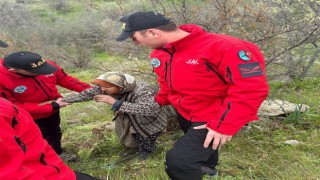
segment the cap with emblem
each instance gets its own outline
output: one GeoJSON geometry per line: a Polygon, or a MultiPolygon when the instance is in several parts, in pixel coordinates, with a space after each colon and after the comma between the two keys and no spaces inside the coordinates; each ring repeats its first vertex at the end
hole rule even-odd
{"type": "Polygon", "coordinates": [[[123,23],[123,30],[121,34],[116,38],[116,41],[122,41],[128,38],[136,31],[143,30],[160,26],[168,24],[173,21],[173,20],[166,17],[162,14],[151,11],[147,12],[136,12],[123,17],[119,20],[123,23]]]}
{"type": "Polygon", "coordinates": [[[39,54],[27,51],[18,51],[5,56],[4,61],[4,65],[11,68],[22,69],[35,74],[50,74],[55,72],[59,69],[58,68],[46,62],[39,54]]]}

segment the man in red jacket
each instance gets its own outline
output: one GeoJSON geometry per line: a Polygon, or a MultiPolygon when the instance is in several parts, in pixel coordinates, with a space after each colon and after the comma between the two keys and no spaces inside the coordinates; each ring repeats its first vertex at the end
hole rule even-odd
{"type": "Polygon", "coordinates": [[[29,112],[39,127],[43,136],[58,154],[62,154],[61,139],[62,134],[60,126],[60,118],[59,109],[70,104],[61,101],[62,99],[57,89],[56,85],[58,85],[71,90],[79,92],[91,87],[89,84],[82,82],[75,78],[65,73],[62,68],[61,68],[53,62],[49,60],[44,60],[39,54],[27,51],[18,51],[5,56],[4,58],[0,60],[0,96],[12,102],[16,105],[23,108],[29,112]]]}
{"type": "Polygon", "coordinates": [[[167,154],[166,159],[166,171],[170,178],[176,180],[195,180],[202,179],[202,174],[217,175],[215,168],[218,161],[218,147],[229,141],[246,123],[258,119],[257,112],[259,107],[268,94],[268,87],[265,69],[264,57],[260,50],[255,44],[226,35],[208,33],[198,26],[193,24],[188,24],[177,27],[174,21],[156,12],[136,12],[119,19],[123,24],[123,31],[115,40],[122,41],[130,37],[135,44],[140,44],[154,49],[150,56],[154,70],[158,77],[160,89],[155,99],[160,105],[172,104],[177,110],[179,114],[178,121],[185,133],[167,154]]]}
{"type": "Polygon", "coordinates": [[[66,165],[42,137],[39,129],[28,112],[23,109],[0,97],[0,158],[1,156],[0,165],[0,180],[45,180],[94,180],[96,179],[86,174],[75,172],[66,165]]]}

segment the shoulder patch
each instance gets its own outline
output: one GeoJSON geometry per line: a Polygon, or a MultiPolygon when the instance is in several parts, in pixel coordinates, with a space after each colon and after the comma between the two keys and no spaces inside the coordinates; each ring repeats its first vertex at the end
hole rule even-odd
{"type": "Polygon", "coordinates": [[[245,78],[256,76],[259,76],[263,75],[263,72],[259,62],[252,62],[254,63],[240,64],[238,65],[242,77],[245,78]]]}
{"type": "Polygon", "coordinates": [[[27,89],[27,87],[22,85],[23,86],[17,86],[14,90],[15,93],[24,93],[27,89]]]}
{"type": "Polygon", "coordinates": [[[252,53],[248,51],[242,50],[238,52],[238,55],[240,59],[246,61],[250,61],[252,58],[252,53]]]}
{"type": "Polygon", "coordinates": [[[151,65],[155,68],[159,67],[161,64],[160,60],[157,58],[152,58],[151,61],[151,65]]]}

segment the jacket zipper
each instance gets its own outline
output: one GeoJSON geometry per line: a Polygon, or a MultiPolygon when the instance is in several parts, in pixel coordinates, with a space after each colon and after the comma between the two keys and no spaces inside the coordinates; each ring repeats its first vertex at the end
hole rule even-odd
{"type": "Polygon", "coordinates": [[[218,73],[208,62],[205,62],[205,65],[211,70],[222,80],[224,84],[227,84],[227,82],[223,77],[223,76],[218,73]]]}
{"type": "Polygon", "coordinates": [[[173,58],[175,51],[174,47],[173,50],[172,54],[170,54],[170,65],[169,63],[170,67],[170,86],[172,90],[174,90],[172,84],[172,70],[173,72],[172,64],[173,58]]]}
{"type": "Polygon", "coordinates": [[[25,144],[19,137],[15,136],[14,137],[18,145],[20,146],[24,153],[25,153],[27,149],[25,144]]]}
{"type": "MultiPolygon", "coordinates": [[[[17,116],[15,116],[12,118],[12,120],[11,124],[12,128],[16,127],[14,126],[20,123],[18,121],[16,117],[17,116]]],[[[18,115],[20,113],[16,106],[14,105],[12,106],[14,110],[16,113],[16,114],[14,115],[18,115]]]]}
{"type": "Polygon", "coordinates": [[[40,87],[46,95],[48,98],[48,100],[51,100],[49,95],[48,94],[41,85],[35,78],[32,78],[40,87]]]}
{"type": "Polygon", "coordinates": [[[47,87],[47,90],[48,88],[50,92],[52,92],[51,88],[45,83],[41,80],[39,81],[41,81],[43,85],[47,87]]]}
{"type": "Polygon", "coordinates": [[[227,79],[228,77],[230,81],[233,85],[234,83],[232,79],[232,73],[229,67],[227,65],[227,79]]]}
{"type": "Polygon", "coordinates": [[[45,154],[43,153],[41,153],[40,159],[40,163],[46,166],[48,166],[52,167],[56,169],[58,173],[60,173],[60,169],[57,167],[53,165],[48,164],[45,160],[45,154]]]}
{"type": "Polygon", "coordinates": [[[17,117],[13,117],[12,120],[12,122],[11,125],[13,129],[15,126],[15,125],[19,124],[16,118],[17,117]]]}
{"type": "MultiPolygon", "coordinates": [[[[170,78],[170,86],[172,90],[174,90],[172,86],[172,62],[175,51],[174,47],[171,48],[173,49],[172,53],[167,50],[167,49],[164,48],[162,49],[170,55],[170,64],[168,65],[170,68],[170,76],[169,74],[170,78]]],[[[167,77],[167,73],[166,71],[166,75],[167,77]]],[[[165,78],[166,80],[166,77],[165,78]]]]}
{"type": "Polygon", "coordinates": [[[167,81],[167,72],[168,64],[169,63],[165,62],[165,74],[164,79],[166,83],[167,81]]]}
{"type": "Polygon", "coordinates": [[[231,108],[231,102],[228,102],[227,109],[223,114],[221,118],[217,127],[218,128],[219,128],[221,124],[224,120],[231,108]]]}
{"type": "Polygon", "coordinates": [[[20,113],[16,106],[13,106],[13,108],[16,112],[18,115],[20,113]]]}

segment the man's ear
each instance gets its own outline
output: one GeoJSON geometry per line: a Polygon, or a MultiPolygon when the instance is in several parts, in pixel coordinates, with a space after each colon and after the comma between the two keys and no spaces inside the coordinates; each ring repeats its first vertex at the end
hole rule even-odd
{"type": "Polygon", "coordinates": [[[13,68],[9,68],[8,71],[11,72],[17,72],[17,70],[13,68]]]}

